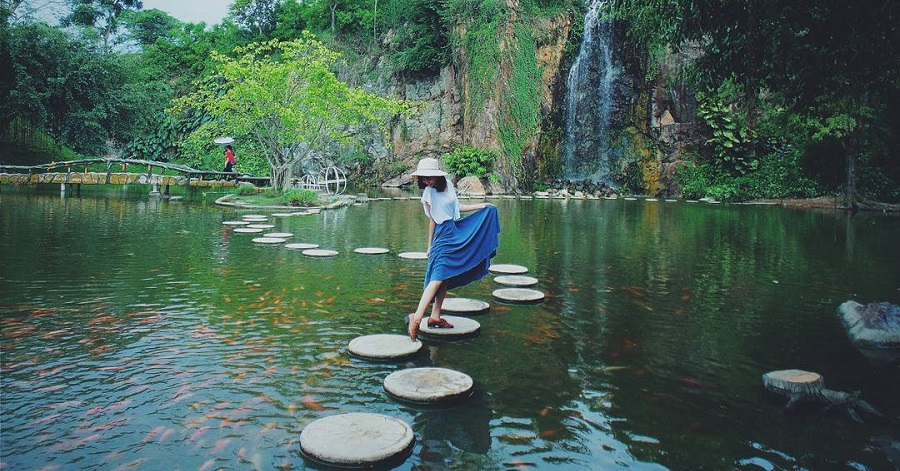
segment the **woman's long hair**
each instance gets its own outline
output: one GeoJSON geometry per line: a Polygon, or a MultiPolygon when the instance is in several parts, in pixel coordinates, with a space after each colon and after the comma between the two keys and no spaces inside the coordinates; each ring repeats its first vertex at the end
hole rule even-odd
{"type": "MultiPolygon", "coordinates": [[[[442,192],[447,189],[447,181],[445,176],[438,176],[434,185],[434,187],[437,191],[442,192]]],[[[425,189],[427,186],[422,176],[417,176],[417,184],[420,189],[425,189]]]]}

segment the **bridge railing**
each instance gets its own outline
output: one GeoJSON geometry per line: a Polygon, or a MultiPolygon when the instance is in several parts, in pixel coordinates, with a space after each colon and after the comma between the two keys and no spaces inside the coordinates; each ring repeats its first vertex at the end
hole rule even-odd
{"type": "Polygon", "coordinates": [[[48,163],[29,166],[0,164],[0,173],[26,173],[30,176],[36,173],[47,173],[57,169],[66,169],[66,173],[72,173],[72,167],[84,167],[84,173],[88,173],[88,165],[106,164],[107,181],[109,180],[108,176],[112,173],[114,164],[122,164],[122,172],[127,171],[128,165],[135,165],[146,166],[148,175],[152,174],[154,168],[172,171],[186,175],[188,181],[195,176],[201,180],[205,178],[216,179],[232,178],[238,181],[245,181],[256,184],[268,184],[270,178],[229,172],[201,170],[173,163],[135,159],[105,158],[83,159],[48,163]]]}

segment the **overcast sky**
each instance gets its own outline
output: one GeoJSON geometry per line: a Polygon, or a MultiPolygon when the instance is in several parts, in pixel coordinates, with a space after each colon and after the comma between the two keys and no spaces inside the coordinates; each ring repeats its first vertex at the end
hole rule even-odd
{"type": "Polygon", "coordinates": [[[143,0],[143,10],[157,9],[165,12],[183,22],[188,22],[195,23],[204,22],[209,26],[220,23],[227,14],[230,6],[233,0],[143,0]]]}

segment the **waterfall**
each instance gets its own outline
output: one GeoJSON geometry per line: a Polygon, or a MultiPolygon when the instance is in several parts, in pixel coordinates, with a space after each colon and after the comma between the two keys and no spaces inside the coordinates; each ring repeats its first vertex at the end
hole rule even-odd
{"type": "Polygon", "coordinates": [[[612,26],[610,21],[599,21],[606,0],[592,0],[584,19],[584,30],[582,43],[567,79],[566,106],[566,132],[563,150],[565,158],[565,178],[577,181],[586,180],[611,184],[611,154],[609,145],[610,123],[613,100],[613,85],[619,73],[612,60],[612,26]]]}

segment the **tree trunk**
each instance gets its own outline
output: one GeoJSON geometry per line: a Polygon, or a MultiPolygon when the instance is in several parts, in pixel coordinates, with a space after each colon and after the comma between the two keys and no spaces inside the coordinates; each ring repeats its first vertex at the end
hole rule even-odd
{"type": "Polygon", "coordinates": [[[288,164],[275,167],[272,167],[272,176],[271,176],[273,188],[282,193],[286,192],[292,188],[292,165],[288,164]]]}
{"type": "Polygon", "coordinates": [[[335,3],[331,5],[331,29],[332,33],[334,33],[336,29],[336,10],[338,6],[337,3],[335,3]]]}
{"type": "Polygon", "coordinates": [[[852,211],[856,211],[858,198],[857,191],[857,160],[855,152],[847,147],[849,147],[845,139],[842,143],[842,147],[845,154],[846,166],[846,195],[848,207],[852,211]]]}

